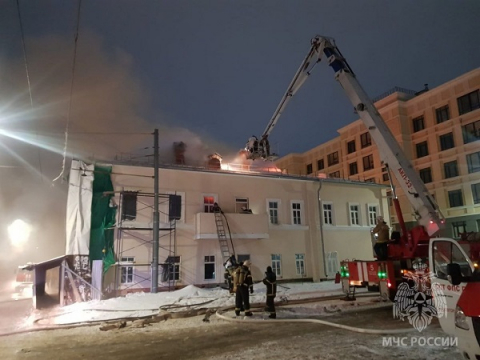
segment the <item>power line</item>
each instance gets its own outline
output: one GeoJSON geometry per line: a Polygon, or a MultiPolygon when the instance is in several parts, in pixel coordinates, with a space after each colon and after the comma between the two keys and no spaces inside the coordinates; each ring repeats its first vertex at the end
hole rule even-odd
{"type": "Polygon", "coordinates": [[[58,180],[64,173],[67,154],[68,140],[68,135],[72,103],[73,93],[74,79],[76,63],[77,46],[79,34],[80,17],[81,9],[81,4],[82,0],[79,0],[78,3],[77,16],[77,20],[74,44],[74,52],[72,70],[72,75],[70,91],[70,96],[67,117],[65,133],[65,142],[64,147],[62,167],[61,172],[53,181],[58,180]]]}
{"type": "MultiPolygon", "coordinates": [[[[30,100],[30,105],[33,110],[33,101],[29,74],[27,58],[26,51],[26,47],[24,33],[23,24],[22,20],[21,15],[19,0],[16,0],[17,8],[20,27],[21,36],[23,53],[24,57],[24,61],[28,88],[30,100]]],[[[38,157],[39,169],[42,181],[43,183],[43,175],[41,157],[41,149],[37,150],[38,157]]],[[[38,123],[36,123],[36,136],[38,141],[38,123]]]]}

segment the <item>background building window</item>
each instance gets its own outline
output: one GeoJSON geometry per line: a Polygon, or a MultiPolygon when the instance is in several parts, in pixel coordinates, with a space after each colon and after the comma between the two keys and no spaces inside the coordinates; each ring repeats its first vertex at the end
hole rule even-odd
{"type": "Polygon", "coordinates": [[[432,176],[431,169],[430,167],[428,168],[420,169],[419,174],[424,184],[426,184],[432,182],[432,176]]]}
{"type": "Polygon", "coordinates": [[[339,163],[338,151],[327,155],[328,166],[331,166],[339,163]]]}
{"type": "Polygon", "coordinates": [[[250,260],[250,254],[239,254],[238,253],[237,258],[238,263],[243,262],[247,260],[250,260]]]}
{"type": "Polygon", "coordinates": [[[301,217],[302,219],[301,207],[301,203],[299,202],[292,202],[292,218],[293,224],[297,225],[301,225],[302,222],[301,217]]]}
{"type": "Polygon", "coordinates": [[[416,145],[416,150],[417,158],[420,158],[428,155],[429,154],[428,149],[428,143],[425,141],[417,144],[416,145]]]}
{"type": "Polygon", "coordinates": [[[364,171],[366,171],[374,168],[373,154],[372,156],[372,154],[365,157],[363,157],[363,167],[364,171]]]}
{"type": "Polygon", "coordinates": [[[324,224],[329,225],[333,225],[333,204],[331,203],[323,203],[323,216],[324,224]]]}
{"type": "Polygon", "coordinates": [[[459,190],[448,191],[448,193],[449,203],[450,207],[459,207],[464,205],[463,200],[462,192],[459,188],[459,190]]]}
{"type": "Polygon", "coordinates": [[[134,275],[134,269],[133,265],[135,261],[135,257],[122,257],[121,260],[121,283],[124,284],[129,284],[133,283],[134,275]]]}
{"type": "Polygon", "coordinates": [[[422,116],[415,118],[412,120],[413,126],[413,132],[417,132],[422,130],[425,128],[424,125],[424,117],[422,116]]]}
{"type": "Polygon", "coordinates": [[[361,148],[364,148],[370,146],[372,144],[371,141],[371,137],[369,132],[367,132],[362,134],[361,134],[360,138],[361,142],[361,148]]]}
{"type": "Polygon", "coordinates": [[[357,204],[351,204],[350,206],[349,204],[350,220],[350,224],[353,225],[360,225],[359,218],[360,217],[359,210],[359,205],[357,204]]]}
{"type": "Polygon", "coordinates": [[[209,256],[205,256],[204,259],[204,279],[207,280],[211,280],[215,279],[215,256],[211,255],[209,256]]]}
{"type": "Polygon", "coordinates": [[[304,276],[305,274],[305,254],[295,254],[296,273],[297,275],[304,276]]]}
{"type": "Polygon", "coordinates": [[[378,207],[375,205],[368,205],[368,216],[369,226],[376,226],[376,220],[378,212],[378,207]]]}
{"type": "Polygon", "coordinates": [[[323,170],[324,168],[324,159],[321,159],[317,161],[317,169],[319,170],[323,170]]]}
{"type": "Polygon", "coordinates": [[[340,178],[340,171],[336,171],[331,173],[328,175],[330,178],[340,178]]]}
{"type": "Polygon", "coordinates": [[[382,176],[383,181],[389,181],[389,178],[388,173],[383,173],[382,176]]]}
{"type": "Polygon", "coordinates": [[[467,113],[476,109],[480,108],[480,101],[479,90],[477,90],[458,98],[457,101],[460,115],[467,113]]]}
{"type": "Polygon", "coordinates": [[[243,210],[249,209],[249,199],[247,198],[236,198],[235,205],[235,213],[242,213],[245,211],[243,210]]]}
{"type": "Polygon", "coordinates": [[[441,151],[442,151],[453,148],[454,146],[454,142],[453,133],[448,133],[443,135],[442,134],[439,138],[440,142],[440,147],[441,151]]]}
{"type": "Polygon", "coordinates": [[[471,185],[473,201],[474,204],[480,204],[480,183],[476,183],[471,185]]]}
{"type": "Polygon", "coordinates": [[[477,153],[470,154],[466,156],[467,160],[468,170],[469,173],[472,173],[480,171],[480,152],[475,152],[477,153]]]}
{"type": "Polygon", "coordinates": [[[463,140],[465,144],[479,140],[480,140],[480,120],[477,120],[477,121],[467,124],[463,126],[462,127],[463,140]]]}
{"type": "Polygon", "coordinates": [[[437,124],[439,124],[450,119],[449,108],[449,106],[447,105],[440,108],[436,109],[436,118],[437,124]]]}
{"type": "Polygon", "coordinates": [[[213,213],[213,207],[215,200],[214,196],[203,196],[204,210],[205,213],[213,213]]]}
{"type": "Polygon", "coordinates": [[[313,172],[313,168],[312,164],[307,164],[306,167],[306,173],[308,174],[312,174],[313,172]]]}
{"type": "Polygon", "coordinates": [[[445,163],[444,164],[444,177],[445,179],[454,177],[458,176],[458,172],[457,161],[453,161],[445,163]]]}
{"type": "Polygon", "coordinates": [[[281,276],[281,255],[279,254],[272,254],[271,257],[271,264],[273,272],[278,276],[281,276]]]}
{"type": "Polygon", "coordinates": [[[356,150],[356,145],[355,140],[354,140],[347,142],[347,153],[350,154],[355,152],[356,150]]]}
{"type": "Polygon", "coordinates": [[[271,224],[277,224],[279,223],[278,218],[278,202],[276,201],[269,201],[268,203],[269,219],[271,224]]]}
{"type": "Polygon", "coordinates": [[[460,238],[460,234],[466,232],[466,222],[464,221],[459,221],[457,222],[452,222],[453,237],[456,238],[460,238]]]}
{"type": "Polygon", "coordinates": [[[357,162],[354,162],[349,164],[349,174],[350,176],[358,174],[358,169],[357,162]]]}

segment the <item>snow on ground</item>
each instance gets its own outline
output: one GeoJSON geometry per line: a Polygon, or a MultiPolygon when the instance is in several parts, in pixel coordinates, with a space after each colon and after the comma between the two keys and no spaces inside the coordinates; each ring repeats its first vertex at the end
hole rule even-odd
{"type": "MultiPolygon", "coordinates": [[[[193,308],[216,308],[234,306],[235,297],[226,290],[220,287],[212,288],[200,288],[190,285],[182,289],[170,292],[161,292],[156,294],[148,293],[133,293],[126,296],[100,301],[93,301],[73,304],[62,308],[58,308],[47,316],[39,314],[35,316],[45,317],[36,321],[40,324],[69,324],[96,321],[104,321],[122,318],[135,318],[158,314],[160,309],[172,312],[186,310],[186,307],[193,308]]],[[[330,281],[317,283],[294,283],[278,284],[276,300],[284,302],[342,294],[341,285],[330,281]]],[[[252,304],[265,302],[265,286],[259,283],[254,285],[254,293],[249,297],[252,304]]],[[[322,303],[321,308],[313,309],[312,312],[317,312],[322,309],[328,307],[335,309],[335,305],[330,302],[322,303]]],[[[340,302],[349,306],[361,304],[363,299],[358,298],[358,302],[352,303],[340,302]]]]}

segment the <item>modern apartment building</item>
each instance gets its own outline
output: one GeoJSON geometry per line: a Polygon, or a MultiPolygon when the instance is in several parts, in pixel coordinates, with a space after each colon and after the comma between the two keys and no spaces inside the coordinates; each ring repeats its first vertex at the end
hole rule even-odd
{"type": "MultiPolygon", "coordinates": [[[[239,261],[251,259],[253,279],[260,282],[267,266],[272,266],[278,279],[316,281],[334,277],[339,268],[339,261],[349,258],[373,259],[372,243],[370,231],[378,214],[388,218],[387,185],[338,179],[330,179],[244,171],[240,172],[200,169],[182,166],[171,166],[159,168],[160,216],[159,257],[159,288],[166,288],[173,281],[175,286],[195,285],[206,286],[224,283],[224,262],[213,203],[218,203],[223,212],[224,228],[228,242],[231,233],[232,244],[239,261]],[[171,193],[181,197],[181,210],[175,220],[171,219],[167,198],[171,193]]],[[[122,293],[150,289],[152,262],[154,169],[150,167],[112,165],[111,170],[114,198],[118,205],[115,240],[115,264],[111,266],[104,287],[122,293]]]]}
{"type": "MultiPolygon", "coordinates": [[[[457,238],[461,232],[480,231],[480,67],[435,88],[417,93],[397,88],[375,101],[376,107],[428,189],[435,198],[446,220],[446,227],[442,235],[457,238]]],[[[277,160],[276,165],[286,173],[313,176],[324,174],[330,178],[338,178],[385,184],[390,184],[387,171],[380,161],[379,150],[372,141],[368,132],[360,119],[338,130],[339,136],[302,154],[290,154],[277,160]]],[[[411,227],[416,223],[412,209],[400,187],[396,186],[397,193],[407,226],[411,227]]],[[[391,212],[391,224],[397,224],[398,220],[392,208],[391,212]]],[[[393,179],[395,186],[397,181],[393,179]]]]}

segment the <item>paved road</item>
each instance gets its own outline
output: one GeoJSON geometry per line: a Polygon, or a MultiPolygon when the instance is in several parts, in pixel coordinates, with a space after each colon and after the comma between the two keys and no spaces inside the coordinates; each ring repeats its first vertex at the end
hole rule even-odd
{"type": "Polygon", "coordinates": [[[12,297],[13,293],[7,292],[3,292],[0,296],[0,335],[23,329],[26,327],[26,321],[31,312],[32,308],[32,299],[30,298],[15,300],[12,297]]]}
{"type": "MultiPolygon", "coordinates": [[[[360,334],[312,323],[266,323],[246,321],[242,323],[225,322],[212,316],[210,323],[202,322],[202,317],[170,320],[143,328],[133,328],[129,326],[121,330],[100,331],[98,326],[37,332],[0,337],[0,359],[7,359],[136,359],[209,359],[214,360],[233,359],[237,360],[258,359],[339,359],[343,360],[356,359],[391,359],[396,358],[404,360],[435,359],[447,360],[460,359],[460,355],[455,348],[419,346],[409,347],[383,346],[381,335],[360,334]]],[[[335,322],[375,329],[409,327],[409,323],[392,319],[391,307],[336,315],[326,318],[335,322]]],[[[436,337],[444,336],[437,323],[433,323],[420,335],[424,337],[432,336],[436,337]]],[[[279,312],[279,316],[288,316],[288,312],[279,312]]],[[[414,333],[408,336],[420,336],[414,333]]]]}

